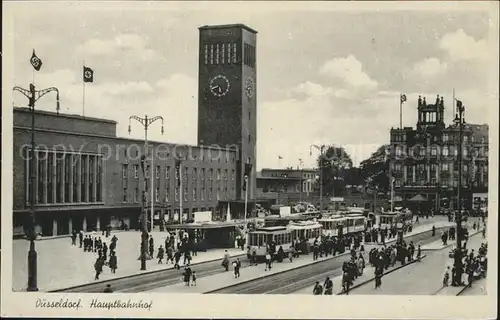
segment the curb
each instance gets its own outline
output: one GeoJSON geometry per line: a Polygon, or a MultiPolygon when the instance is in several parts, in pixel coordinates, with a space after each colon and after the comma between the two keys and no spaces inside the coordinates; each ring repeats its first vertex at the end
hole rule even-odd
{"type": "MultiPolygon", "coordinates": [[[[415,259],[403,265],[398,266],[392,269],[387,271],[388,272],[383,273],[383,276],[387,275],[393,272],[403,268],[417,262],[422,260],[428,256],[426,255],[422,255],[424,256],[421,256],[420,260],[415,259]]],[[[355,285],[348,290],[350,291],[361,286],[374,280],[375,280],[375,277],[368,279],[361,282],[355,285]]],[[[337,293],[337,295],[346,295],[345,292],[341,291],[342,292],[337,293]]]]}
{"type": "Polygon", "coordinates": [[[299,269],[311,266],[320,263],[328,261],[350,254],[350,252],[346,252],[341,254],[330,257],[326,259],[307,264],[300,266],[296,266],[292,268],[284,270],[282,270],[272,274],[266,274],[259,276],[255,278],[245,280],[241,282],[220,288],[201,293],[204,294],[208,294],[215,293],[222,290],[235,287],[244,284],[269,277],[285,273],[290,271],[299,269]]]}
{"type": "MultiPolygon", "coordinates": [[[[141,276],[144,275],[151,275],[157,273],[161,273],[167,271],[175,269],[173,268],[165,268],[165,269],[146,271],[147,272],[117,277],[112,279],[100,280],[90,283],[84,284],[68,287],[58,289],[54,289],[46,292],[51,293],[64,292],[69,290],[83,288],[83,287],[103,284],[111,283],[115,281],[123,280],[141,276]]],[[[207,260],[195,263],[189,264],[192,266],[200,265],[201,264],[214,262],[223,259],[221,258],[217,258],[215,259],[207,260]]],[[[232,256],[235,258],[239,257],[244,256],[246,257],[246,253],[244,254],[232,256]]]]}
{"type": "MultiPolygon", "coordinates": [[[[273,276],[281,274],[290,271],[311,266],[321,262],[327,261],[336,258],[346,255],[350,254],[350,252],[345,252],[345,253],[338,255],[332,257],[324,260],[318,261],[308,264],[302,266],[298,266],[290,269],[284,270],[271,274],[267,274],[250,279],[234,284],[224,287],[212,290],[202,293],[203,294],[209,294],[229,288],[231,288],[243,284],[273,276]]],[[[431,231],[431,229],[403,237],[406,238],[416,236],[431,231]]],[[[397,241],[397,237],[386,242],[386,244],[397,241]]],[[[411,262],[397,268],[403,267],[417,260],[411,262]]],[[[395,268],[387,273],[397,270],[395,268]]],[[[368,282],[374,280],[374,278],[367,281],[368,282]]],[[[436,230],[442,229],[440,228],[436,228],[436,230]]],[[[447,227],[442,227],[443,229],[447,227]]]]}
{"type": "MultiPolygon", "coordinates": [[[[450,247],[454,245],[456,245],[456,241],[454,241],[447,245],[440,248],[432,249],[422,249],[422,251],[439,251],[450,247]]],[[[474,232],[470,234],[469,235],[469,240],[472,237],[477,235],[483,231],[481,230],[479,230],[474,232]]]]}

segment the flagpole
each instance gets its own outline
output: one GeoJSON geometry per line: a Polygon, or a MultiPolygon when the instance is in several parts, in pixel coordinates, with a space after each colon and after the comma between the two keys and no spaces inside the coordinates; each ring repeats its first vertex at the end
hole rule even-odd
{"type": "Polygon", "coordinates": [[[402,126],[402,106],[403,102],[402,100],[402,96],[400,93],[400,129],[404,128],[402,126]]]}
{"type": "MultiPolygon", "coordinates": [[[[83,96],[82,103],[82,116],[85,117],[85,72],[84,75],[82,77],[82,98],[83,96]]],[[[85,61],[83,61],[83,66],[85,69],[85,61]]]]}
{"type": "Polygon", "coordinates": [[[183,191],[182,174],[182,168],[180,163],[179,165],[179,177],[180,195],[180,209],[179,220],[180,224],[182,224],[183,214],[183,191]]]}
{"type": "Polygon", "coordinates": [[[453,87],[453,107],[452,122],[455,116],[456,111],[455,108],[456,110],[455,101],[455,90],[453,87]]]}
{"type": "Polygon", "coordinates": [[[245,176],[245,207],[244,220],[246,224],[247,218],[248,200],[248,176],[245,176]]]}
{"type": "Polygon", "coordinates": [[[154,179],[156,178],[154,170],[154,152],[152,153],[151,166],[151,210],[150,214],[151,226],[151,231],[153,231],[154,207],[155,200],[156,194],[154,187],[154,179]]]}

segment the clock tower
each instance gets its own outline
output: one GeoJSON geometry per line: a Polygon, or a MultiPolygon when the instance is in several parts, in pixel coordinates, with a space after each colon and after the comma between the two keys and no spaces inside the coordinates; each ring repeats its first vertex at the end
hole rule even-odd
{"type": "Polygon", "coordinates": [[[256,178],[256,158],[257,126],[256,91],[257,82],[256,75],[256,31],[242,24],[205,26],[199,28],[199,62],[198,107],[198,144],[207,146],[214,145],[238,150],[236,169],[236,199],[245,199],[245,193],[242,189],[244,182],[245,169],[250,163],[252,169],[248,178],[248,198],[252,200],[255,196],[256,178]]]}

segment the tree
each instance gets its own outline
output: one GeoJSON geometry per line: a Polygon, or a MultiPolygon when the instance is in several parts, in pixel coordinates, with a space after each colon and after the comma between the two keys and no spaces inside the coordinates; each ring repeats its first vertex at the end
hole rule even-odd
{"type": "Polygon", "coordinates": [[[347,170],[351,169],[353,165],[351,157],[342,146],[329,146],[322,154],[318,156],[317,162],[318,168],[320,168],[322,175],[323,195],[337,195],[342,194],[345,189],[345,177],[347,170]]]}
{"type": "Polygon", "coordinates": [[[384,192],[389,192],[389,160],[388,156],[389,146],[388,144],[380,146],[368,159],[362,161],[360,164],[361,177],[363,178],[370,188],[377,187],[379,191],[384,192]]]}

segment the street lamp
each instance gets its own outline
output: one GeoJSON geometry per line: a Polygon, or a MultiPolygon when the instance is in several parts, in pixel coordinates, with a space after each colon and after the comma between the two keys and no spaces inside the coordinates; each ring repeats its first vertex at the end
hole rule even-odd
{"type": "Polygon", "coordinates": [[[40,90],[36,90],[34,84],[30,84],[29,90],[16,86],[12,89],[21,93],[30,100],[28,105],[30,109],[32,118],[31,119],[31,142],[29,178],[30,194],[30,219],[28,235],[30,242],[30,248],[28,254],[28,282],[27,291],[38,291],[37,282],[37,253],[35,249],[36,232],[35,229],[35,203],[36,199],[35,190],[35,177],[34,173],[35,169],[35,102],[49,92],[56,92],[56,110],[58,115],[60,109],[59,96],[59,89],[52,87],[40,90]]]}
{"type": "MultiPolygon", "coordinates": [[[[162,121],[161,133],[163,134],[164,130],[163,124],[164,120],[160,115],[149,119],[147,115],[143,118],[136,116],[130,116],[129,121],[129,125],[128,130],[130,135],[131,131],[131,120],[133,119],[139,122],[144,127],[145,135],[144,149],[145,148],[144,154],[141,159],[141,164],[144,180],[144,189],[142,195],[142,205],[141,224],[142,232],[141,253],[139,258],[141,261],[141,266],[140,270],[146,270],[146,260],[152,259],[151,258],[148,253],[148,240],[149,238],[147,224],[147,196],[148,186],[146,172],[148,152],[148,141],[147,134],[149,126],[154,122],[158,120],[162,121]]],[[[151,208],[151,230],[153,227],[153,204],[155,199],[152,199],[151,208]]],[[[151,166],[151,173],[153,173],[153,169],[151,166]]],[[[152,195],[154,190],[151,190],[152,195]]]]}
{"type": "Polygon", "coordinates": [[[458,155],[458,175],[457,198],[458,207],[457,213],[455,218],[456,222],[456,243],[457,247],[454,254],[454,266],[456,271],[455,278],[453,282],[454,285],[460,285],[462,276],[463,265],[462,258],[462,237],[463,235],[461,223],[462,217],[461,191],[462,175],[462,159],[463,127],[463,121],[464,123],[463,115],[465,108],[460,100],[456,100],[457,108],[458,112],[455,118],[455,123],[458,124],[459,128],[458,155]]]}
{"type": "Polygon", "coordinates": [[[323,163],[324,149],[327,147],[324,145],[316,145],[312,144],[314,145],[310,145],[310,155],[312,155],[312,149],[314,148],[320,151],[320,159],[319,168],[320,174],[319,172],[320,184],[320,214],[322,213],[323,203],[323,163]]]}

